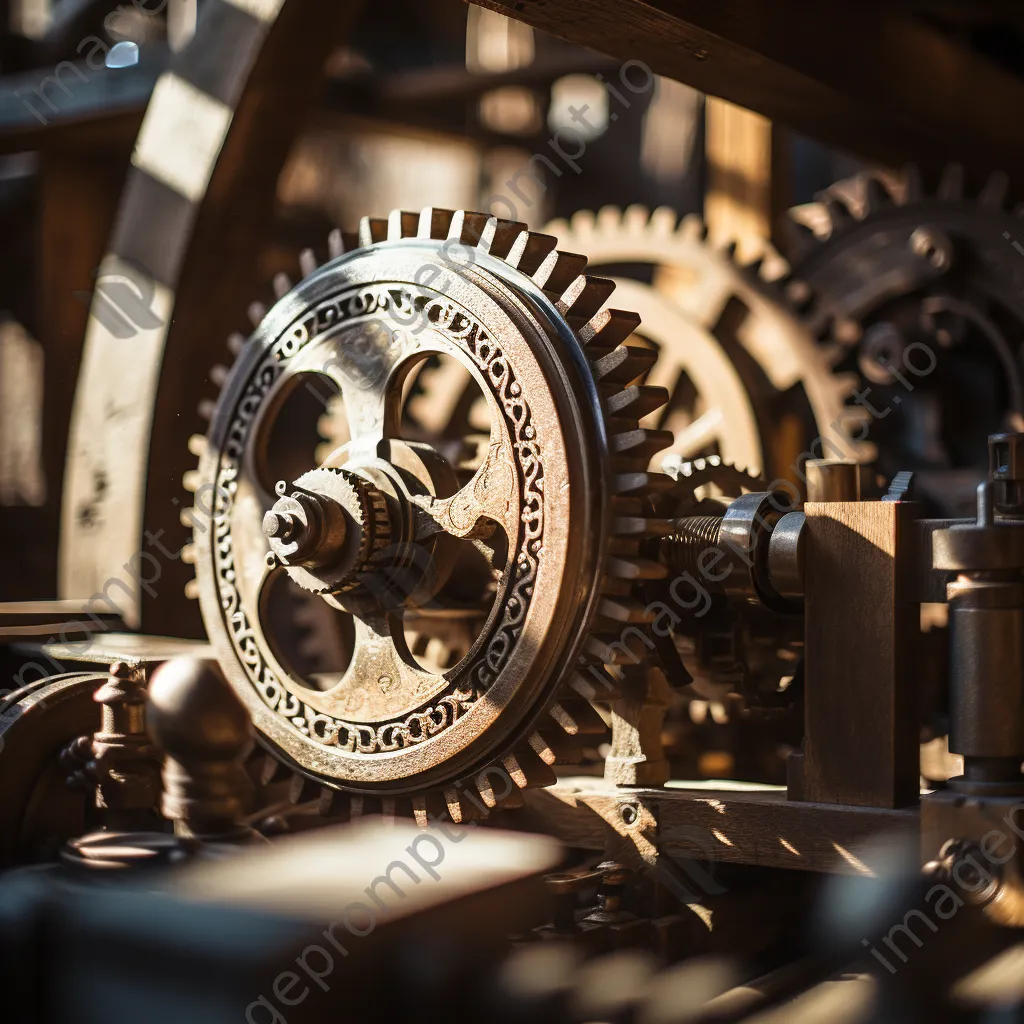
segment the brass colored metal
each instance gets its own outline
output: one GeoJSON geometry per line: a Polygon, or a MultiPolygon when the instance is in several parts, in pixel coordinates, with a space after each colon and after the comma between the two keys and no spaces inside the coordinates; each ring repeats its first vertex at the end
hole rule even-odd
{"type": "Polygon", "coordinates": [[[857,463],[841,460],[826,460],[808,460],[805,467],[807,494],[807,500],[812,502],[860,501],[860,469],[857,463]]]}
{"type": "Polygon", "coordinates": [[[357,246],[309,275],[271,309],[243,350],[218,404],[199,465],[199,484],[214,492],[214,529],[195,533],[194,553],[203,618],[224,671],[268,744],[307,777],[389,802],[402,795],[424,817],[437,798],[458,819],[471,812],[457,782],[465,779],[471,799],[486,810],[528,785],[553,781],[554,741],[589,721],[579,696],[611,688],[603,663],[613,662],[624,631],[642,628],[645,608],[630,593],[640,573],[640,542],[661,526],[645,517],[641,499],[659,482],[647,465],[671,438],[637,422],[666,399],[664,390],[630,385],[650,363],[646,350],[623,344],[639,323],[634,315],[601,308],[613,286],[583,274],[584,259],[555,250],[555,240],[485,215],[428,209],[417,215],[395,212],[387,220],[362,220],[357,246]],[[433,446],[401,438],[403,383],[433,353],[456,359],[484,393],[490,414],[490,436],[469,479],[461,479],[433,446]],[[341,391],[350,439],[320,465],[283,484],[265,477],[266,438],[286,393],[316,378],[327,378],[341,391]],[[349,617],[355,634],[349,666],[327,679],[302,678],[282,658],[262,613],[269,592],[284,577],[317,594],[334,615],[349,617]],[[442,673],[421,667],[405,644],[403,618],[437,615],[445,608],[446,584],[467,544],[491,559],[491,608],[466,657],[442,673]]]}

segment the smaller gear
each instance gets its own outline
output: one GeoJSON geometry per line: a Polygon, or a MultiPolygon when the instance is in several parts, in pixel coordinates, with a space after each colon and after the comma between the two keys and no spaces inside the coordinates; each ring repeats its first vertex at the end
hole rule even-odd
{"type": "Polygon", "coordinates": [[[342,593],[356,587],[359,576],[377,552],[386,546],[391,536],[391,524],[385,499],[373,484],[356,474],[340,468],[319,467],[302,475],[294,482],[291,492],[283,481],[277,485],[278,499],[263,518],[263,531],[268,539],[273,557],[286,567],[290,578],[304,589],[316,594],[342,593]]]}

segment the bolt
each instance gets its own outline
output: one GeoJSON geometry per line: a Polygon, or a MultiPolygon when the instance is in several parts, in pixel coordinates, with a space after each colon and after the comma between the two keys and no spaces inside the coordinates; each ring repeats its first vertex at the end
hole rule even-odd
{"type": "Polygon", "coordinates": [[[927,227],[919,227],[912,234],[909,240],[910,249],[916,255],[926,260],[935,269],[941,271],[948,269],[952,262],[953,254],[953,248],[950,239],[943,233],[935,228],[927,227]]]}
{"type": "Polygon", "coordinates": [[[297,525],[294,517],[288,513],[279,513],[269,510],[265,515],[263,521],[263,531],[268,538],[287,540],[292,535],[297,525]]]}

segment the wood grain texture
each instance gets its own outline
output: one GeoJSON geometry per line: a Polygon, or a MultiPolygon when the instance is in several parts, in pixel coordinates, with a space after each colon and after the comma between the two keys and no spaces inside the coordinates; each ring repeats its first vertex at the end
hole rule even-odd
{"type": "Polygon", "coordinates": [[[763,253],[765,239],[771,236],[772,210],[772,154],[773,131],[771,122],[762,116],[719,98],[709,97],[706,103],[705,153],[707,168],[704,215],[711,242],[723,245],[734,241],[737,245],[737,257],[744,262],[751,261],[763,253]]]}
{"type": "Polygon", "coordinates": [[[807,529],[805,611],[805,736],[803,756],[791,759],[790,797],[811,801],[879,807],[897,807],[918,802],[919,780],[914,657],[919,629],[919,610],[913,599],[913,527],[918,505],[898,502],[806,503],[807,529]]]}
{"type": "Polygon", "coordinates": [[[777,789],[722,790],[706,789],[618,789],[594,779],[563,779],[553,788],[525,792],[524,823],[547,831],[569,846],[614,852],[626,862],[651,864],[659,856],[822,872],[864,874],[880,869],[883,845],[871,842],[882,835],[917,838],[919,829],[918,809],[882,809],[788,801],[784,791],[777,789]],[[638,809],[633,824],[626,824],[633,814],[622,809],[632,804],[638,809]]]}
{"type": "Polygon", "coordinates": [[[643,61],[650,69],[757,112],[819,140],[883,162],[960,160],[984,172],[998,166],[1012,172],[1024,170],[1024,153],[1006,126],[1024,121],[1024,82],[909,14],[882,5],[810,4],[803,0],[779,0],[771,4],[739,0],[586,0],[484,0],[483,5],[560,37],[620,59],[643,61]]]}

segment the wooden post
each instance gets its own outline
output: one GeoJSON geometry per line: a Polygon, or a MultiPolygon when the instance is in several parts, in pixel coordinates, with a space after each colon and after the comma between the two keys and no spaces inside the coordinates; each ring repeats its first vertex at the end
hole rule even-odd
{"type": "Polygon", "coordinates": [[[806,634],[805,661],[805,736],[803,753],[790,759],[789,798],[815,802],[889,808],[915,804],[919,796],[919,757],[914,656],[919,628],[919,608],[914,601],[912,543],[919,506],[906,502],[831,502],[806,504],[807,532],[805,595],[806,634]]]}

